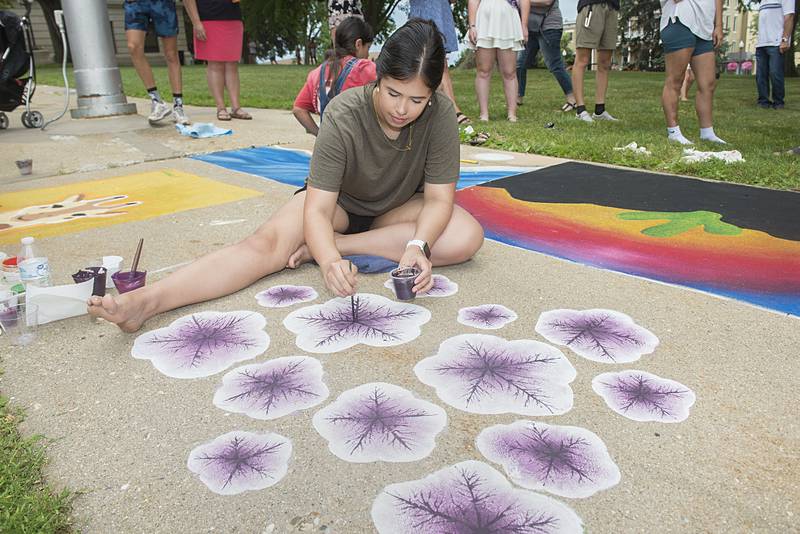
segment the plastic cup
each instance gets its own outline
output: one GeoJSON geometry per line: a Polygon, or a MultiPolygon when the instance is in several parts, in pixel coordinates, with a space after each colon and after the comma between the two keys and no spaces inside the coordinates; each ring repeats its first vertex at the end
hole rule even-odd
{"type": "Polygon", "coordinates": [[[36,331],[38,324],[38,306],[34,304],[29,304],[21,303],[17,304],[15,300],[8,300],[0,304],[0,326],[11,345],[20,346],[28,345],[35,339],[36,331]]]}
{"type": "Polygon", "coordinates": [[[409,267],[405,268],[399,268],[392,271],[391,275],[394,287],[395,294],[397,299],[405,301],[414,299],[416,295],[412,290],[415,284],[415,280],[420,273],[420,270],[413,267],[409,267]]]}
{"type": "Polygon", "coordinates": [[[32,174],[32,167],[33,163],[32,159],[27,159],[25,160],[19,160],[15,161],[21,175],[28,175],[32,174]]]}
{"type": "Polygon", "coordinates": [[[77,283],[82,283],[87,281],[94,278],[94,282],[92,296],[105,296],[107,273],[106,267],[87,267],[72,275],[73,280],[77,283]]]}
{"type": "Polygon", "coordinates": [[[111,277],[115,286],[120,294],[128,292],[142,287],[145,285],[146,271],[121,271],[113,274],[111,277]]]}
{"type": "Polygon", "coordinates": [[[116,273],[120,271],[121,265],[124,257],[119,256],[113,256],[102,256],[102,266],[107,269],[106,286],[104,286],[108,289],[114,287],[114,283],[111,277],[116,273]]]}

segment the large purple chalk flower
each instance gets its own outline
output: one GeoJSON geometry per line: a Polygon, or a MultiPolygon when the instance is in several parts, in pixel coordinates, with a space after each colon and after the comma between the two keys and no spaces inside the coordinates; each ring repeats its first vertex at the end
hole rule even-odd
{"type": "Polygon", "coordinates": [[[140,359],[149,359],[158,370],[168,376],[178,378],[195,378],[213,375],[240,361],[251,359],[263,353],[269,347],[270,339],[264,329],[267,320],[260,314],[246,311],[222,312],[209,311],[197,313],[177,319],[168,326],[142,334],[136,338],[131,352],[133,357],[140,359]]]}
{"type": "Polygon", "coordinates": [[[245,491],[263,489],[275,484],[286,475],[292,451],[292,445],[290,440],[278,434],[272,433],[259,434],[234,430],[192,450],[187,463],[190,470],[198,475],[203,483],[213,492],[225,495],[234,495],[245,491]]]}
{"type": "Polygon", "coordinates": [[[542,313],[535,328],[537,332],[553,343],[567,346],[577,354],[590,360],[605,363],[625,363],[637,360],[643,355],[652,353],[659,343],[658,338],[648,330],[638,325],[628,316],[619,312],[603,309],[593,309],[580,311],[568,309],[560,309],[542,313]]]}
{"type": "Polygon", "coordinates": [[[573,406],[573,392],[569,385],[576,376],[576,370],[558,349],[540,342],[529,340],[508,341],[499,337],[482,334],[464,334],[446,340],[440,345],[437,355],[421,360],[413,369],[422,382],[435,388],[438,396],[445,402],[464,411],[482,414],[516,413],[524,415],[554,415],[566,413],[573,406]]]}
{"type": "Polygon", "coordinates": [[[459,310],[457,319],[459,323],[469,326],[481,329],[499,329],[519,318],[513,310],[498,304],[487,304],[478,306],[463,308],[459,310]]]}
{"type": "Polygon", "coordinates": [[[323,370],[319,361],[314,358],[302,356],[293,356],[274,359],[263,363],[244,366],[228,372],[223,378],[223,384],[215,393],[213,401],[216,406],[224,410],[245,414],[253,418],[265,420],[274,419],[293,412],[309,408],[322,402],[329,396],[329,390],[322,380],[323,370]]]}
{"type": "MultiPolygon", "coordinates": [[[[432,275],[433,287],[426,292],[416,294],[416,297],[446,297],[454,295],[458,292],[458,284],[450,280],[444,275],[435,274],[432,275]]],[[[389,289],[394,293],[394,286],[393,281],[390,279],[385,282],[384,286],[389,289]]]]}
{"type": "Polygon", "coordinates": [[[331,452],[343,460],[354,462],[368,462],[372,461],[403,462],[419,460],[429,455],[435,446],[435,436],[446,426],[446,413],[439,406],[417,398],[409,391],[395,385],[384,383],[369,383],[344,392],[333,403],[316,413],[313,419],[314,428],[328,441],[331,452]]]}
{"type": "Polygon", "coordinates": [[[420,335],[420,326],[430,321],[431,313],[426,309],[417,305],[395,302],[384,297],[372,294],[358,294],[351,298],[334,298],[323,304],[304,307],[289,314],[284,321],[284,325],[290,330],[297,334],[296,343],[302,350],[314,353],[327,353],[341,351],[360,343],[372,346],[390,346],[402,344],[412,340],[420,335]]]}
{"type": "Polygon", "coordinates": [[[592,384],[594,391],[600,395],[612,410],[630,419],[641,422],[652,421],[671,423],[681,422],[687,418],[691,407],[696,399],[695,393],[681,383],[642,371],[633,370],[600,374],[593,379],[592,384]]]}
{"type": "Polygon", "coordinates": [[[619,469],[610,456],[604,443],[597,435],[586,429],[570,426],[559,426],[530,421],[518,421],[509,425],[495,425],[481,432],[476,441],[478,449],[488,460],[501,464],[513,482],[528,489],[542,490],[565,497],[576,498],[588,497],[599,491],[616,485],[621,477],[619,469]]]}
{"type": "Polygon", "coordinates": [[[577,533],[584,532],[581,520],[571,508],[549,497],[525,490],[514,489],[503,475],[487,464],[476,461],[466,461],[435,472],[423,479],[388,485],[373,502],[371,515],[378,532],[384,534],[523,534],[577,533]]]}
{"type": "Polygon", "coordinates": [[[278,285],[261,292],[256,295],[257,302],[262,306],[270,308],[279,308],[291,306],[296,304],[315,300],[319,295],[312,287],[306,286],[284,285],[278,285]]]}

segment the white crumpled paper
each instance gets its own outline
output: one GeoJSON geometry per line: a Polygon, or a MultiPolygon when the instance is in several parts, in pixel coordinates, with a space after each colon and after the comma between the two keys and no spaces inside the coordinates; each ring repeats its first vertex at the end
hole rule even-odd
{"type": "Polygon", "coordinates": [[[687,147],[684,151],[684,155],[681,159],[681,161],[688,163],[704,162],[713,159],[718,159],[728,164],[745,161],[741,154],[738,150],[712,152],[701,151],[687,147]]]}
{"type": "Polygon", "coordinates": [[[43,287],[28,285],[26,289],[26,304],[36,304],[38,308],[38,325],[44,324],[54,321],[85,314],[87,313],[87,301],[93,292],[94,280],[93,278],[85,282],[77,284],[43,287]]]}
{"type": "Polygon", "coordinates": [[[630,151],[638,154],[647,155],[653,155],[645,146],[639,146],[636,142],[632,142],[622,147],[614,147],[614,150],[619,151],[630,151]]]}

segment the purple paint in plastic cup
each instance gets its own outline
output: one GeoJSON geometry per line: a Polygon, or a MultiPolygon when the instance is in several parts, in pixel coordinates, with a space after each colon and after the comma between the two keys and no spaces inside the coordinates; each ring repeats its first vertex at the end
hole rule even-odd
{"type": "Polygon", "coordinates": [[[413,267],[407,267],[405,268],[399,268],[392,271],[391,276],[393,282],[396,298],[404,301],[413,300],[416,295],[412,290],[415,284],[415,280],[419,275],[421,271],[413,267]]]}
{"type": "Polygon", "coordinates": [[[106,267],[87,267],[72,275],[73,280],[77,284],[85,282],[90,279],[94,279],[92,295],[101,297],[105,295],[105,290],[107,271],[106,267]]]}
{"type": "Polygon", "coordinates": [[[143,287],[145,282],[147,271],[121,271],[116,273],[112,274],[112,279],[117,289],[120,294],[124,293],[143,287]]]}

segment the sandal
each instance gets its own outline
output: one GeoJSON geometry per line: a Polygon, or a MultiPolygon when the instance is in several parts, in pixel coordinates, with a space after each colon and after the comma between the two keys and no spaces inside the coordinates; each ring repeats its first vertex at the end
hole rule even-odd
{"type": "Polygon", "coordinates": [[[475,146],[482,145],[488,141],[490,137],[490,134],[485,132],[481,132],[474,138],[469,141],[469,145],[475,146]]]}
{"type": "Polygon", "coordinates": [[[222,121],[229,121],[231,120],[231,116],[227,110],[227,109],[222,108],[224,109],[218,109],[216,114],[217,120],[222,121]]]}
{"type": "Polygon", "coordinates": [[[575,103],[567,102],[561,107],[561,112],[568,112],[576,110],[577,106],[575,103]]]}
{"type": "Polygon", "coordinates": [[[237,108],[232,110],[230,114],[231,118],[235,119],[244,120],[252,120],[252,116],[241,108],[237,108]]]}
{"type": "Polygon", "coordinates": [[[470,118],[460,111],[456,112],[457,124],[460,126],[465,126],[470,124],[473,122],[469,119],[470,118]]]}

